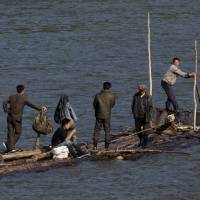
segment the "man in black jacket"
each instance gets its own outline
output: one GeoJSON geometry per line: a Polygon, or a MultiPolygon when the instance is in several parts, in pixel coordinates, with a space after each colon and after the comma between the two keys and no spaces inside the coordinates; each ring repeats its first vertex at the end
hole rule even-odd
{"type": "Polygon", "coordinates": [[[20,137],[22,130],[22,118],[23,114],[24,106],[28,106],[36,110],[40,111],[43,109],[46,113],[47,109],[48,108],[44,107],[38,106],[34,104],[27,99],[25,95],[25,89],[24,85],[19,85],[15,88],[17,89],[17,94],[15,95],[9,96],[7,100],[4,103],[5,112],[9,113],[8,114],[7,119],[7,126],[8,130],[7,137],[7,142],[3,144],[7,151],[15,151],[15,146],[17,142],[20,137]]]}
{"type": "Polygon", "coordinates": [[[134,116],[135,122],[135,126],[136,132],[139,132],[138,135],[140,142],[138,146],[144,147],[147,145],[147,141],[148,137],[146,133],[145,135],[145,132],[141,132],[143,130],[148,129],[151,124],[151,116],[152,108],[153,108],[151,96],[146,93],[146,86],[144,85],[139,85],[138,90],[138,92],[134,95],[132,103],[132,112],[134,116]]]}
{"type": "Polygon", "coordinates": [[[104,82],[103,85],[103,90],[95,96],[93,104],[95,110],[95,114],[96,120],[94,134],[93,139],[94,151],[95,149],[96,151],[99,138],[99,133],[101,129],[102,125],[103,126],[105,133],[105,148],[107,148],[109,147],[110,139],[110,129],[111,115],[111,111],[115,104],[115,97],[112,92],[111,87],[112,89],[112,84],[108,82],[104,82]]]}

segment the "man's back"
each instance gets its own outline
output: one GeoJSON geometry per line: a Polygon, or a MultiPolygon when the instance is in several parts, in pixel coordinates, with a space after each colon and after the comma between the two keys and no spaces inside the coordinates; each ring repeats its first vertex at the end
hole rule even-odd
{"type": "Polygon", "coordinates": [[[68,132],[64,130],[64,129],[62,126],[58,128],[55,132],[52,138],[52,139],[51,143],[53,147],[57,146],[58,145],[63,142],[64,142],[64,141],[67,136],[68,132]]]}
{"type": "Polygon", "coordinates": [[[9,97],[10,108],[9,113],[13,116],[17,118],[22,116],[23,110],[25,103],[25,99],[24,95],[15,94],[17,95],[13,95],[9,97]]]}
{"type": "Polygon", "coordinates": [[[9,111],[9,115],[13,118],[18,121],[22,121],[21,120],[23,113],[24,106],[26,105],[38,110],[42,109],[39,106],[35,105],[28,101],[25,95],[17,94],[15,95],[13,95],[9,97],[8,101],[9,105],[10,103],[9,108],[10,106],[9,111]]]}
{"type": "Polygon", "coordinates": [[[111,114],[111,110],[112,108],[115,104],[115,97],[112,92],[111,90],[102,90],[101,92],[96,95],[94,100],[93,104],[95,111],[95,116],[100,119],[105,119],[110,118],[111,114]]]}

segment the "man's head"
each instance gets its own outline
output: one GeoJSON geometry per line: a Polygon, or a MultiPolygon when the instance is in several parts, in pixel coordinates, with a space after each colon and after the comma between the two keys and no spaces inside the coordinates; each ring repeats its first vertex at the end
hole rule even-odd
{"type": "Polygon", "coordinates": [[[179,66],[181,64],[181,60],[179,58],[175,57],[174,59],[173,57],[172,64],[173,64],[177,66],[179,66]]]}
{"type": "Polygon", "coordinates": [[[138,86],[138,91],[142,93],[146,92],[146,85],[145,84],[141,84],[139,85],[138,86]]]}
{"type": "Polygon", "coordinates": [[[74,122],[73,121],[66,118],[62,120],[62,126],[64,129],[65,130],[73,129],[74,127],[74,122]]]}
{"type": "Polygon", "coordinates": [[[19,94],[24,94],[25,87],[23,86],[25,85],[17,85],[16,87],[18,95],[19,94]]]}
{"type": "Polygon", "coordinates": [[[106,90],[111,89],[112,85],[110,82],[104,82],[103,85],[103,89],[106,90]]]}

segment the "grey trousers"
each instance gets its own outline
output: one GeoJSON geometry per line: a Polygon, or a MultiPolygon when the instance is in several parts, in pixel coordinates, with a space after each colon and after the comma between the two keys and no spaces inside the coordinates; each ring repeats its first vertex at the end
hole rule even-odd
{"type": "Polygon", "coordinates": [[[105,134],[105,148],[108,148],[110,143],[110,119],[98,119],[96,118],[95,128],[94,130],[93,141],[93,145],[96,147],[98,143],[99,139],[99,135],[102,128],[103,127],[105,134]]]}

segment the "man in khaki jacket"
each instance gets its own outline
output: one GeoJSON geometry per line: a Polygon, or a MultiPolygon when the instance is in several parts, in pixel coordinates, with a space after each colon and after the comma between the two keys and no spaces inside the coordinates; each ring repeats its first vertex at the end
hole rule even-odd
{"type": "Polygon", "coordinates": [[[39,111],[43,110],[42,109],[47,112],[47,108],[38,106],[32,103],[26,98],[25,94],[25,90],[24,85],[19,85],[15,88],[17,89],[17,94],[15,95],[9,96],[7,100],[4,103],[4,112],[5,110],[8,114],[7,119],[7,126],[8,130],[7,135],[7,142],[3,144],[7,151],[15,151],[15,146],[17,142],[20,137],[22,130],[22,118],[23,114],[24,106],[28,106],[39,111]]]}
{"type": "Polygon", "coordinates": [[[101,129],[102,125],[103,126],[105,133],[105,148],[107,148],[109,147],[110,139],[110,129],[111,115],[111,111],[115,104],[115,97],[113,94],[111,89],[112,85],[112,84],[108,82],[104,82],[103,85],[103,90],[95,96],[93,104],[95,110],[95,114],[96,120],[94,134],[93,139],[94,151],[95,149],[96,151],[99,138],[99,133],[101,129]]]}

